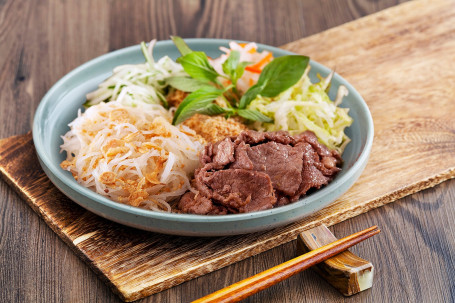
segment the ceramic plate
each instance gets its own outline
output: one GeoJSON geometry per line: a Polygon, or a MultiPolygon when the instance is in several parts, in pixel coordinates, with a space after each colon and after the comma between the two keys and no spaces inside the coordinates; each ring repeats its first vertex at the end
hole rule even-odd
{"type": "MultiPolygon", "coordinates": [[[[59,165],[65,159],[65,155],[60,153],[61,136],[69,130],[68,123],[77,117],[77,109],[82,108],[87,93],[96,89],[98,84],[110,76],[114,67],[124,64],[137,64],[145,61],[139,46],[137,45],[112,52],[89,61],[72,71],[57,82],[43,98],[35,114],[33,129],[33,138],[39,160],[45,172],[52,182],[67,196],[81,206],[103,217],[119,223],[145,230],[168,234],[191,236],[218,236],[239,234],[265,230],[285,225],[305,217],[322,208],[327,206],[344,193],[357,180],[367,163],[373,140],[373,122],[367,106],[361,96],[346,80],[336,74],[333,80],[330,95],[332,101],[340,84],[345,85],[349,91],[349,95],[345,97],[341,106],[350,108],[349,114],[355,121],[346,131],[351,140],[343,155],[343,169],[329,185],[292,204],[268,210],[242,214],[211,216],[155,212],[114,202],[78,184],[69,172],[62,170],[59,165]]],[[[213,39],[186,39],[191,49],[205,51],[209,56],[216,57],[221,54],[219,46],[228,46],[229,40],[213,39]]],[[[180,56],[176,48],[171,41],[159,41],[153,51],[155,59],[167,55],[174,59],[180,56]]],[[[331,70],[312,60],[310,76],[313,81],[317,81],[316,73],[327,76],[331,70]]],[[[273,52],[274,56],[293,54],[282,49],[258,44],[259,50],[267,50],[273,52]]]]}

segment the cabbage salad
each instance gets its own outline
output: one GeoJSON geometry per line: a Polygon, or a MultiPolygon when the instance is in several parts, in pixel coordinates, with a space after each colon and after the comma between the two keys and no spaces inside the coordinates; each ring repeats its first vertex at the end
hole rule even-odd
{"type": "Polygon", "coordinates": [[[348,115],[349,109],[340,107],[339,106],[344,96],[348,95],[348,89],[344,86],[340,86],[335,100],[331,101],[327,93],[330,83],[333,76],[333,72],[326,78],[317,83],[312,83],[308,75],[309,66],[302,78],[293,86],[275,97],[270,98],[258,95],[248,106],[249,109],[256,110],[273,119],[273,122],[254,123],[254,127],[258,130],[267,131],[277,131],[282,130],[287,131],[292,135],[300,133],[306,130],[310,130],[314,132],[320,141],[330,149],[335,149],[341,154],[350,140],[345,133],[345,128],[350,126],[353,122],[352,118],[348,115]]]}

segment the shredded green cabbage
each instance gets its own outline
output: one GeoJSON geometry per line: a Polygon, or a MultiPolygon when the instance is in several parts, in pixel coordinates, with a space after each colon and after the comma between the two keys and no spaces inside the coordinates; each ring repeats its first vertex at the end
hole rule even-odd
{"type": "Polygon", "coordinates": [[[313,84],[308,76],[308,69],[301,80],[296,84],[276,97],[270,98],[259,96],[249,104],[248,109],[254,109],[275,120],[273,123],[257,123],[253,126],[258,130],[267,131],[274,131],[283,130],[287,131],[292,135],[308,130],[313,131],[316,135],[321,143],[325,145],[330,149],[335,149],[341,154],[347,144],[350,140],[344,132],[345,128],[351,125],[353,121],[348,114],[349,109],[338,107],[339,104],[348,91],[345,86],[340,86],[338,92],[336,100],[332,102],[326,92],[327,87],[330,85],[332,74],[325,78],[321,78],[321,81],[313,84]]]}
{"type": "Polygon", "coordinates": [[[153,59],[152,49],[156,41],[152,40],[147,48],[144,42],[141,45],[142,51],[146,60],[145,64],[131,64],[118,66],[113,71],[113,75],[104,81],[99,85],[98,89],[86,95],[87,100],[84,106],[88,107],[102,102],[106,102],[116,100],[134,107],[140,102],[151,104],[162,104],[167,106],[166,98],[164,96],[167,85],[164,80],[173,76],[185,76],[186,74],[180,64],[176,63],[166,55],[156,62],[153,59]]]}

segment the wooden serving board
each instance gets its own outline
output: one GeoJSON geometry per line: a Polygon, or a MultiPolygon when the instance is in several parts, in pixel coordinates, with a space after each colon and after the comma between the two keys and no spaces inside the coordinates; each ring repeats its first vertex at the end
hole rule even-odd
{"type": "Polygon", "coordinates": [[[216,238],[193,238],[161,235],[130,228],[111,222],[86,211],[68,199],[53,186],[39,166],[30,134],[0,140],[0,167],[2,175],[61,238],[106,281],[123,300],[132,301],[152,294],[293,240],[302,231],[321,223],[332,225],[415,192],[432,186],[455,176],[455,33],[455,0],[420,0],[407,3],[283,46],[283,48],[306,55],[327,66],[333,67],[361,93],[369,106],[375,122],[375,138],[369,163],[356,184],[344,195],[330,206],[303,220],[282,228],[248,235],[216,238]]]}

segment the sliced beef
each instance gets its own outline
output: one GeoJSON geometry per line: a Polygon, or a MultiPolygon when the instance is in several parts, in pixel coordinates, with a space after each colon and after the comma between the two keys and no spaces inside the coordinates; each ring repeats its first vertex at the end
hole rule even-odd
{"type": "Polygon", "coordinates": [[[277,201],[275,205],[274,205],[275,207],[287,205],[287,204],[291,203],[288,197],[279,195],[276,191],[277,199],[277,201]]]}
{"type": "Polygon", "coordinates": [[[207,214],[212,210],[213,206],[213,204],[211,200],[203,196],[199,195],[198,196],[196,200],[196,195],[192,192],[186,192],[181,198],[178,206],[180,210],[186,213],[203,214],[207,214]]]}
{"type": "Polygon", "coordinates": [[[214,205],[211,200],[206,197],[199,195],[196,196],[193,192],[186,192],[182,197],[179,202],[178,206],[181,211],[187,213],[199,214],[204,215],[210,214],[211,215],[218,215],[227,214],[228,212],[226,208],[218,205],[214,205]]]}
{"type": "Polygon", "coordinates": [[[223,166],[228,164],[232,162],[234,162],[234,143],[228,138],[225,139],[214,144],[213,153],[213,157],[212,161],[218,166],[223,166]]]}
{"type": "Polygon", "coordinates": [[[341,158],[337,152],[331,151],[319,143],[314,133],[308,131],[296,136],[291,136],[286,132],[266,132],[246,131],[235,137],[226,138],[216,143],[208,143],[200,157],[200,167],[196,170],[193,184],[199,194],[188,193],[183,196],[179,203],[179,210],[187,213],[208,214],[241,213],[262,210],[285,205],[295,201],[304,195],[311,189],[318,189],[330,182],[340,170],[341,158]]]}
{"type": "Polygon", "coordinates": [[[291,136],[290,136],[288,132],[283,131],[271,132],[243,131],[239,136],[235,137],[230,137],[237,143],[244,142],[252,146],[262,143],[272,141],[283,144],[293,144],[297,141],[291,136]]]}
{"type": "Polygon", "coordinates": [[[330,150],[325,146],[318,141],[317,137],[313,132],[309,131],[306,131],[302,133],[295,136],[296,141],[299,142],[304,142],[309,143],[318,154],[318,155],[323,156],[332,156],[332,154],[330,150]]]}
{"type": "Polygon", "coordinates": [[[291,196],[290,199],[293,202],[297,200],[309,190],[312,188],[318,189],[322,186],[327,184],[331,178],[324,175],[318,167],[320,167],[319,156],[317,152],[313,149],[311,145],[307,143],[300,142],[295,146],[302,151],[303,157],[303,168],[301,174],[302,182],[299,184],[299,188],[295,195],[291,196]]]}
{"type": "Polygon", "coordinates": [[[236,146],[234,156],[235,160],[234,161],[230,166],[230,168],[241,168],[251,170],[253,170],[254,166],[253,163],[249,157],[248,154],[251,149],[250,145],[244,144],[246,143],[242,141],[236,146]]]}
{"type": "Polygon", "coordinates": [[[237,142],[237,143],[244,142],[248,144],[257,144],[262,142],[266,140],[264,132],[246,131],[240,134],[240,135],[236,137],[234,137],[230,138],[237,142]]]}
{"type": "Polygon", "coordinates": [[[247,212],[272,208],[276,200],[271,180],[267,174],[251,170],[239,169],[229,169],[207,173],[206,184],[211,192],[211,199],[228,208],[233,212],[247,212]]]}
{"type": "Polygon", "coordinates": [[[301,151],[291,146],[278,143],[272,141],[259,145],[253,146],[248,153],[248,155],[253,164],[253,170],[262,171],[268,174],[272,181],[273,187],[287,195],[294,195],[298,189],[302,179],[301,174],[303,163],[301,151]]]}

